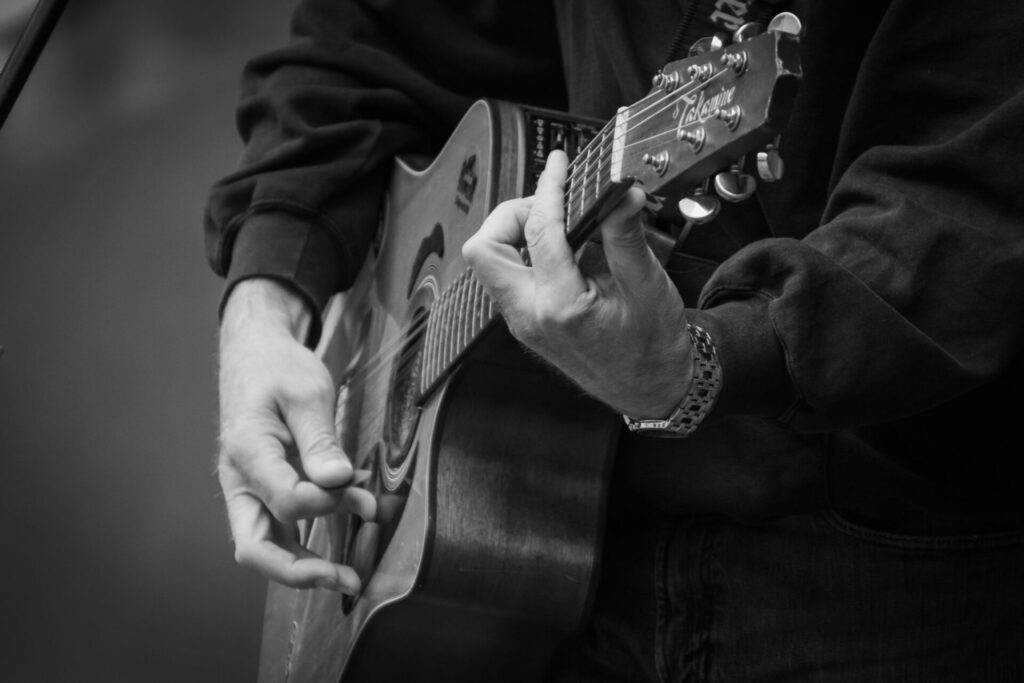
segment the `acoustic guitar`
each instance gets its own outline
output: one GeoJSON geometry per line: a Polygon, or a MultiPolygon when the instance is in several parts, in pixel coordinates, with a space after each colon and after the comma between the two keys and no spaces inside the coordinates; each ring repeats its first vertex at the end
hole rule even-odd
{"type": "Polygon", "coordinates": [[[260,683],[536,681],[553,651],[585,618],[596,581],[609,470],[622,420],[520,349],[500,322],[500,314],[461,259],[461,247],[500,201],[532,193],[548,152],[560,146],[573,158],[565,196],[567,238],[577,249],[627,188],[637,184],[649,194],[649,209],[665,222],[700,223],[714,217],[720,197],[736,202],[754,192],[754,171],[769,182],[782,174],[777,144],[800,79],[798,21],[784,13],[760,34],[753,25],[741,28],[727,45],[722,37],[698,41],[688,58],[669,64],[655,76],[652,91],[605,124],[493,100],[474,103],[440,154],[426,166],[398,159],[372,252],[355,286],[330,302],[318,351],[338,385],[337,427],[344,448],[378,500],[378,518],[367,522],[341,513],[306,523],[301,539],[313,552],[357,569],[364,586],[355,598],[323,590],[296,590],[272,584],[267,597],[259,677],[260,683]]]}

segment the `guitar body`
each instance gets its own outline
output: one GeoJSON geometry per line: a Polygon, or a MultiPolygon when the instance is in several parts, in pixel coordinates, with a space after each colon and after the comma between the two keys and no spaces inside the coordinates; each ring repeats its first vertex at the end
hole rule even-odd
{"type": "Polygon", "coordinates": [[[528,135],[537,121],[515,105],[480,101],[473,106],[439,156],[423,171],[398,161],[374,249],[355,287],[330,304],[318,350],[339,386],[338,425],[343,445],[358,469],[370,471],[366,485],[378,497],[381,519],[364,523],[343,514],[316,520],[303,531],[307,546],[316,553],[356,568],[363,579],[363,592],[354,599],[319,589],[299,591],[272,584],[267,598],[259,682],[514,681],[537,680],[553,650],[584,618],[595,581],[605,499],[605,482],[622,420],[523,352],[500,323],[484,334],[458,365],[425,397],[414,398],[424,318],[430,305],[466,268],[460,249],[499,201],[522,195],[531,183],[528,135]]]}

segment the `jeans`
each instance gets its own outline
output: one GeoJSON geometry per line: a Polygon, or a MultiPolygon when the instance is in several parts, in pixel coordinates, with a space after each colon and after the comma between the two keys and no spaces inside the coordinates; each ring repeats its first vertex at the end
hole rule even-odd
{"type": "Polygon", "coordinates": [[[1024,531],[954,536],[921,536],[887,533],[856,525],[834,511],[789,516],[761,523],[740,523],[719,515],[664,516],[625,491],[615,491],[612,499],[601,575],[591,620],[553,663],[550,680],[558,683],[615,681],[673,683],[696,681],[810,681],[821,682],[878,681],[925,682],[1024,681],[1024,531]]]}

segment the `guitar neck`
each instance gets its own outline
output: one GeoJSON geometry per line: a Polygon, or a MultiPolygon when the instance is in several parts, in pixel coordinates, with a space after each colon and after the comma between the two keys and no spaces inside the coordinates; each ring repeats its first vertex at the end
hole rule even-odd
{"type": "MultiPolygon", "coordinates": [[[[420,378],[420,399],[425,399],[453,369],[464,355],[500,315],[500,311],[469,268],[456,278],[431,305],[424,334],[420,378]]],[[[614,122],[609,122],[576,156],[569,165],[565,193],[563,198],[567,240],[574,250],[579,249],[604,216],[606,209],[613,207],[629,187],[630,183],[612,181],[612,169],[614,134],[614,122]]],[[[526,253],[523,258],[528,262],[529,258],[526,253]]]]}

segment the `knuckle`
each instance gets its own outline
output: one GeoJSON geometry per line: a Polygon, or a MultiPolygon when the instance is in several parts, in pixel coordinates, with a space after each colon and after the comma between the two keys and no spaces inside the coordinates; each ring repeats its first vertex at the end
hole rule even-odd
{"type": "Polygon", "coordinates": [[[471,266],[477,265],[480,261],[483,255],[482,253],[483,249],[478,232],[465,241],[462,246],[462,255],[464,260],[471,266]]]}
{"type": "Polygon", "coordinates": [[[249,569],[256,569],[257,565],[256,554],[252,546],[246,543],[236,541],[234,555],[234,559],[237,565],[249,569]]]}
{"type": "Polygon", "coordinates": [[[602,239],[611,246],[624,249],[637,250],[646,250],[647,246],[646,236],[639,224],[627,223],[623,228],[616,230],[605,230],[602,234],[602,239]]]}
{"type": "Polygon", "coordinates": [[[302,507],[299,502],[292,497],[273,493],[268,495],[265,504],[275,518],[280,521],[286,523],[292,523],[297,521],[303,517],[303,512],[302,507]]]}
{"type": "Polygon", "coordinates": [[[536,345],[536,343],[544,334],[537,324],[535,319],[526,315],[514,315],[506,314],[505,319],[509,330],[516,339],[525,344],[532,347],[536,345]]]}
{"type": "Polygon", "coordinates": [[[532,253],[544,248],[545,240],[545,233],[542,226],[549,220],[542,212],[538,211],[533,214],[533,219],[526,224],[524,231],[525,244],[528,250],[532,253]]]}
{"type": "Polygon", "coordinates": [[[339,448],[337,441],[332,433],[324,431],[320,431],[312,436],[308,442],[307,451],[307,455],[317,455],[327,453],[332,453],[339,448]]]}
{"type": "Polygon", "coordinates": [[[287,402],[297,404],[307,404],[325,401],[331,401],[333,394],[333,387],[329,378],[317,373],[312,374],[307,373],[295,377],[282,388],[283,397],[287,402]]]}
{"type": "Polygon", "coordinates": [[[220,450],[222,458],[234,459],[234,456],[246,449],[245,444],[247,440],[246,436],[247,432],[244,428],[240,428],[237,424],[223,425],[219,438],[220,450]]]}
{"type": "Polygon", "coordinates": [[[552,302],[539,302],[536,308],[535,315],[538,328],[553,333],[576,328],[580,324],[582,313],[576,306],[552,302]]]}
{"type": "Polygon", "coordinates": [[[508,327],[511,334],[517,340],[528,347],[532,348],[536,347],[539,337],[536,330],[531,326],[520,324],[512,324],[510,323],[508,327]]]}
{"type": "Polygon", "coordinates": [[[242,432],[234,430],[222,432],[220,439],[220,445],[217,463],[218,474],[223,477],[233,472],[250,460],[256,450],[248,437],[242,432]]]}

